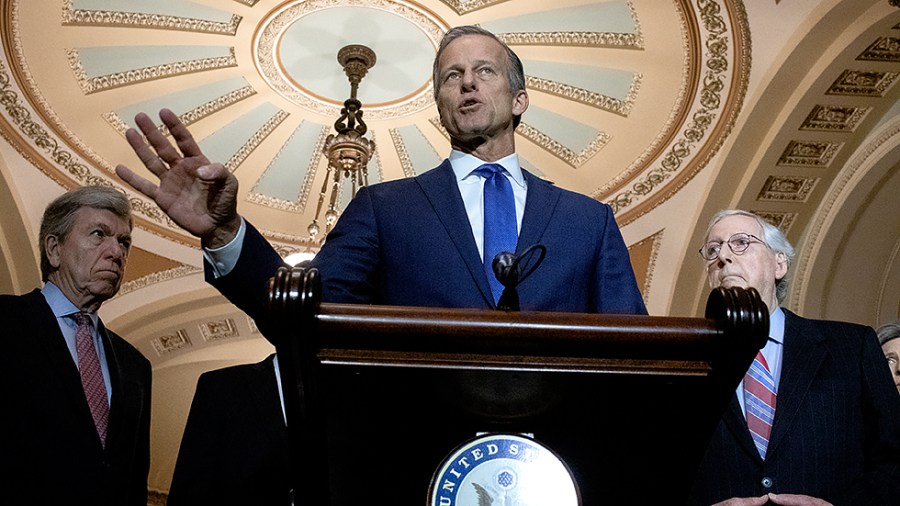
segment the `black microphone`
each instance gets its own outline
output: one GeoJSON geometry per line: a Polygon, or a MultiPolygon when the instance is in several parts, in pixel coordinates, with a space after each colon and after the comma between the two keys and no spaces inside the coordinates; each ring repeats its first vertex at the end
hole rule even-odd
{"type": "Polygon", "coordinates": [[[505,287],[497,304],[497,309],[509,311],[520,311],[519,296],[516,287],[534,272],[543,260],[546,253],[546,247],[540,244],[536,244],[527,248],[517,257],[514,253],[506,252],[499,252],[492,261],[492,269],[497,280],[505,287]],[[532,261],[535,252],[540,254],[532,261]]]}

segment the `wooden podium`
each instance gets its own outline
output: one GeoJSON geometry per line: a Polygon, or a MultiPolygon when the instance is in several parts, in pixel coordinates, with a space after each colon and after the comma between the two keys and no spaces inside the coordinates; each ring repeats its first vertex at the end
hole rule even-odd
{"type": "Polygon", "coordinates": [[[320,303],[320,280],[316,269],[282,268],[269,283],[269,310],[280,336],[272,336],[279,354],[291,449],[296,505],[424,505],[433,475],[445,457],[467,439],[484,432],[526,434],[553,450],[567,465],[577,485],[584,506],[684,503],[707,442],[734,390],[768,334],[768,310],[755,290],[719,289],[710,293],[705,318],[688,318],[375,306],[320,303]]]}

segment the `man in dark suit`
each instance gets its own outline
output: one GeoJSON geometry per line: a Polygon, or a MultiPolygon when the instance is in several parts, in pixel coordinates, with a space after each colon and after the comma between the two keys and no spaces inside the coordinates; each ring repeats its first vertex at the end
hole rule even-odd
{"type": "Polygon", "coordinates": [[[5,505],[72,504],[123,506],[146,506],[151,395],[151,370],[149,361],[124,339],[105,328],[96,311],[119,290],[131,242],[132,219],[129,202],[121,192],[110,188],[90,186],[71,191],[51,202],[44,214],[40,231],[41,269],[45,287],[22,296],[0,295],[0,321],[4,321],[3,352],[0,356],[0,396],[5,406],[0,422],[0,487],[5,505]]]}
{"type": "Polygon", "coordinates": [[[892,382],[873,329],[849,323],[805,319],[777,306],[786,293],[786,278],[794,251],[782,232],[755,215],[744,211],[732,210],[719,212],[712,220],[701,254],[706,261],[710,287],[755,287],[770,309],[770,338],[740,386],[712,438],[695,482],[691,504],[755,505],[877,505],[900,504],[900,397],[892,382]],[[768,382],[775,394],[756,388],[768,382]]]}
{"type": "MultiPolygon", "coordinates": [[[[646,313],[625,246],[609,206],[553,186],[521,169],[514,147],[514,129],[528,105],[523,68],[517,56],[493,34],[476,27],[457,27],[446,34],[435,58],[434,75],[435,96],[442,123],[449,133],[453,150],[446,162],[421,176],[363,188],[344,212],[312,264],[322,273],[324,301],[427,306],[496,308],[498,296],[492,275],[485,272],[493,257],[483,232],[494,213],[487,212],[482,190],[488,177],[477,172],[488,161],[500,167],[498,183],[510,186],[515,209],[512,247],[519,253],[535,243],[546,247],[546,260],[518,287],[522,309],[612,313],[646,313]]],[[[148,169],[160,179],[158,187],[120,164],[116,171],[125,181],[155,200],[176,223],[201,238],[207,257],[207,278],[263,327],[266,282],[283,262],[269,245],[236,211],[237,181],[221,164],[211,162],[202,154],[186,128],[171,111],[164,109],[159,114],[180,148],[173,147],[147,115],[140,114],[134,119],[146,138],[132,128],[125,137],[148,169]]]]}
{"type": "Polygon", "coordinates": [[[235,366],[207,372],[200,376],[183,436],[168,498],[168,506],[208,504],[231,505],[290,506],[292,499],[285,419],[278,381],[277,359],[274,354],[259,363],[235,366]]]}

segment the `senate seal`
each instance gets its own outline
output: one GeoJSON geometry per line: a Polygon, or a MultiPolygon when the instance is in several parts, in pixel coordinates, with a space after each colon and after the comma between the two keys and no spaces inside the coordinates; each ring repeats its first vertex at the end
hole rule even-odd
{"type": "Polygon", "coordinates": [[[575,506],[580,504],[579,493],[571,473],[563,461],[549,449],[532,439],[518,435],[506,434],[488,434],[463,443],[446,458],[436,472],[429,490],[429,506],[575,506]]]}

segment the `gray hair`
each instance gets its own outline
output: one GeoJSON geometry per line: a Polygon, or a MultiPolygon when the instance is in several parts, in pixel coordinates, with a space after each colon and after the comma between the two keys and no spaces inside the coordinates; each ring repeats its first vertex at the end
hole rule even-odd
{"type": "Polygon", "coordinates": [[[895,320],[897,321],[890,322],[883,325],[877,329],[877,334],[879,342],[882,346],[887,342],[900,337],[900,320],[895,320]]]}
{"type": "MultiPolygon", "coordinates": [[[[461,37],[469,35],[480,35],[490,37],[499,43],[507,53],[507,81],[512,92],[516,93],[526,89],[525,81],[524,68],[520,59],[508,45],[493,33],[478,26],[465,25],[452,28],[443,36],[433,62],[433,88],[435,101],[437,101],[441,84],[439,73],[439,60],[446,47],[455,40],[461,37]]],[[[518,126],[522,116],[517,114],[514,118],[514,127],[518,126]]]]}
{"type": "Polygon", "coordinates": [[[129,228],[133,228],[133,220],[130,203],[126,197],[121,191],[111,187],[101,186],[84,186],[68,192],[52,201],[45,209],[41,223],[39,236],[40,266],[43,281],[47,281],[50,273],[54,271],[48,257],[45,244],[47,237],[54,236],[62,243],[74,227],[75,215],[78,210],[84,207],[107,210],[128,221],[129,228]]]}
{"type": "Polygon", "coordinates": [[[783,254],[786,260],[787,270],[785,276],[775,282],[776,296],[779,304],[783,302],[787,294],[791,264],[795,254],[795,250],[781,230],[755,214],[750,212],[738,209],[730,209],[717,212],[710,221],[706,234],[706,240],[708,240],[711,229],[719,222],[728,217],[735,216],[745,216],[754,219],[759,225],[763,234],[762,240],[771,251],[783,254]]]}

